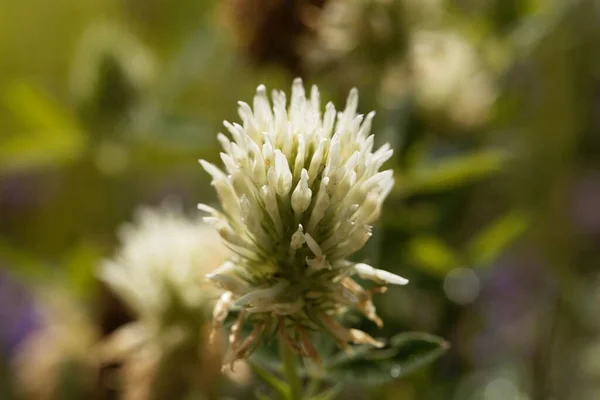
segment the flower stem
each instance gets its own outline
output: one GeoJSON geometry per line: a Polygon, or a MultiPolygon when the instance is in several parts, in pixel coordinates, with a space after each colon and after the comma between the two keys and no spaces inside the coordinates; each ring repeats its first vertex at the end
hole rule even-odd
{"type": "Polygon", "coordinates": [[[282,362],[284,375],[290,387],[291,399],[294,400],[302,400],[302,391],[301,382],[298,373],[296,363],[297,358],[290,347],[279,337],[279,356],[282,362]]]}

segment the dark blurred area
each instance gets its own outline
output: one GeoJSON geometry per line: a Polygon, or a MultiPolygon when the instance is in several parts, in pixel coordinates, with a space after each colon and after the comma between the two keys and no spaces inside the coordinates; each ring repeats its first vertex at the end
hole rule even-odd
{"type": "MultiPolygon", "coordinates": [[[[116,373],[122,364],[102,361],[92,348],[135,319],[129,307],[98,280],[98,267],[119,245],[118,229],[142,206],[158,206],[174,198],[192,215],[198,202],[215,202],[209,178],[196,163],[199,157],[218,164],[220,148],[216,136],[224,120],[237,121],[237,100],[250,101],[257,85],[288,90],[295,76],[318,85],[324,98],[341,105],[350,87],[359,88],[361,113],[377,110],[373,131],[378,145],[389,141],[395,152],[391,162],[397,182],[371,240],[356,258],[411,279],[409,284],[378,297],[375,304],[386,326],[380,331],[362,320],[362,329],[383,337],[409,330],[429,332],[447,339],[452,347],[441,359],[407,376],[374,385],[367,382],[346,385],[339,398],[382,399],[588,400],[600,399],[600,3],[594,0],[234,0],[213,1],[118,0],[0,2],[0,399],[146,399],[152,394],[124,391],[116,373]]],[[[173,393],[172,399],[254,398],[258,384],[243,367],[237,376],[217,377],[221,359],[205,349],[195,386],[187,394],[173,393]]],[[[136,370],[127,372],[141,385],[153,374],[136,370]]],[[[139,357],[151,365],[152,354],[139,357]]]]}

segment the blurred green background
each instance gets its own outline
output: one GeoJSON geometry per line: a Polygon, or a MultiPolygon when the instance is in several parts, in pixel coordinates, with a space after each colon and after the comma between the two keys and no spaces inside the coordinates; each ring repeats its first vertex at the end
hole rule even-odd
{"type": "MultiPolygon", "coordinates": [[[[224,119],[237,121],[237,100],[250,101],[258,83],[287,90],[296,75],[319,86],[325,98],[341,105],[350,87],[359,87],[361,113],[376,109],[375,142],[392,144],[396,185],[370,243],[357,257],[411,279],[409,285],[375,298],[385,326],[382,337],[411,329],[440,335],[452,344],[451,350],[433,364],[401,378],[347,385],[339,398],[410,399],[599,399],[600,395],[600,5],[596,0],[165,0],[1,1],[0,7],[0,398],[21,398],[13,366],[20,345],[42,325],[36,311],[45,289],[64,293],[104,336],[131,318],[94,276],[99,261],[115,252],[117,228],[132,215],[138,205],[158,205],[166,198],[177,198],[192,212],[196,203],[215,201],[208,178],[195,161],[200,158],[218,162],[219,149],[216,137],[224,119]]],[[[53,398],[75,399],[85,397],[80,391],[65,389],[53,398]]],[[[253,398],[253,390],[240,386],[229,398],[253,398]]],[[[118,390],[92,390],[97,398],[118,398],[118,390]]],[[[76,368],[56,379],[81,382],[76,368]]]]}

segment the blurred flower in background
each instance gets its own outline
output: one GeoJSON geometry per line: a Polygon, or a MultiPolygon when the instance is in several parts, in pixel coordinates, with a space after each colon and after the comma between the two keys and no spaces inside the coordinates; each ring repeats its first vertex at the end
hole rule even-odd
{"type": "Polygon", "coordinates": [[[99,333],[89,316],[89,312],[71,296],[59,288],[45,288],[39,290],[35,299],[40,321],[40,327],[27,336],[17,349],[13,362],[16,377],[15,386],[16,392],[25,399],[33,399],[38,400],[70,397],[75,398],[88,397],[98,392],[98,379],[100,370],[98,360],[92,349],[99,339],[99,333]]]}
{"type": "Polygon", "coordinates": [[[122,173],[127,166],[131,155],[125,141],[131,138],[140,125],[139,121],[158,74],[156,61],[152,53],[131,33],[115,22],[105,22],[92,25],[86,29],[79,42],[71,68],[70,81],[71,97],[80,118],[88,132],[95,151],[93,156],[96,167],[104,174],[111,175],[122,173]]]}
{"type": "MultiPolygon", "coordinates": [[[[400,98],[413,95],[423,118],[437,130],[470,131],[479,128],[488,121],[495,96],[494,79],[486,60],[494,51],[481,51],[474,46],[482,40],[464,27],[456,26],[450,13],[451,7],[442,0],[435,0],[426,2],[377,0],[334,0],[327,3],[315,20],[315,35],[305,37],[303,41],[304,58],[314,74],[337,75],[336,79],[376,87],[380,92],[376,95],[387,108],[395,107],[400,98]]],[[[485,43],[480,45],[498,49],[498,44],[485,43]]]]}
{"type": "Polygon", "coordinates": [[[73,100],[92,127],[96,124],[103,124],[120,119],[122,123],[129,117],[136,103],[141,102],[141,96],[146,93],[150,85],[154,82],[157,71],[156,61],[150,51],[140,43],[138,39],[124,28],[115,23],[98,23],[87,28],[81,38],[73,61],[72,72],[70,79],[70,89],[73,100]]]}
{"type": "Polygon", "coordinates": [[[301,40],[307,35],[313,35],[313,19],[328,0],[292,0],[288,1],[268,0],[225,0],[220,5],[225,23],[232,28],[238,45],[249,59],[258,66],[265,65],[279,64],[284,66],[295,74],[301,74],[306,70],[301,53],[301,40]]]}
{"type": "Polygon", "coordinates": [[[402,3],[385,0],[332,0],[327,2],[322,12],[315,16],[313,21],[315,34],[303,37],[301,43],[302,54],[309,71],[313,74],[331,73],[338,75],[337,79],[352,85],[375,80],[388,61],[400,57],[405,50],[407,34],[402,22],[403,14],[402,3]]]}
{"type": "Polygon", "coordinates": [[[0,318],[3,328],[0,334],[0,352],[8,358],[12,357],[15,351],[28,336],[40,327],[41,323],[39,314],[31,294],[25,287],[17,282],[10,276],[0,271],[0,313],[0,318]]]}
{"type": "Polygon", "coordinates": [[[418,31],[413,33],[409,49],[409,69],[413,72],[408,78],[414,88],[416,100],[426,113],[432,113],[438,117],[433,119],[447,119],[452,123],[467,128],[479,126],[487,121],[490,115],[490,110],[494,95],[493,83],[491,77],[484,67],[475,50],[465,39],[453,32],[435,31],[418,31]]]}
{"type": "Polygon", "coordinates": [[[100,272],[100,277],[131,309],[136,317],[135,321],[120,328],[109,337],[102,346],[103,360],[124,362],[121,378],[125,399],[160,399],[186,392],[191,387],[207,393],[214,389],[218,374],[211,366],[221,358],[221,350],[218,343],[208,344],[209,323],[207,312],[210,303],[219,293],[209,285],[203,284],[204,275],[220,265],[229,253],[211,227],[195,219],[188,219],[176,205],[168,203],[159,209],[143,208],[138,210],[135,223],[123,226],[120,231],[122,247],[113,260],[105,263],[100,272]]]}

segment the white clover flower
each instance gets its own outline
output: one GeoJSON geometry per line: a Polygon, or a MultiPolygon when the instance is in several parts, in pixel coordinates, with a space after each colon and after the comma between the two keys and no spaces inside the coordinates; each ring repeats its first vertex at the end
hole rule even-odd
{"type": "Polygon", "coordinates": [[[210,329],[207,312],[211,300],[218,296],[218,291],[207,283],[204,276],[223,262],[229,254],[221,239],[212,228],[201,221],[189,219],[177,208],[168,205],[160,209],[143,208],[139,210],[135,224],[125,225],[120,232],[122,247],[114,259],[103,264],[99,276],[134,313],[137,320],[119,329],[102,345],[100,358],[125,362],[124,375],[126,398],[147,398],[136,393],[142,390],[146,393],[155,392],[157,398],[169,397],[187,385],[204,382],[211,376],[210,365],[220,357],[218,347],[209,345],[208,337],[210,329]]]}
{"type": "Polygon", "coordinates": [[[301,79],[295,79],[289,104],[283,91],[273,91],[271,104],[264,86],[259,86],[252,106],[239,102],[239,113],[243,124],[224,122],[233,140],[220,133],[218,137],[225,151],[221,155],[226,172],[201,159],[201,164],[212,177],[223,212],[202,204],[198,207],[211,215],[204,220],[214,226],[235,255],[207,277],[226,290],[214,311],[214,323],[217,328],[222,323],[231,307],[241,308],[241,314],[231,330],[232,353],[229,362],[248,355],[263,332],[275,331],[303,356],[318,358],[305,330],[324,330],[333,335],[340,345],[345,346],[348,342],[380,344],[361,331],[343,329],[332,317],[347,308],[357,308],[377,324],[382,325],[370,300],[371,291],[365,290],[350,277],[356,275],[380,284],[405,284],[408,280],[364,264],[355,264],[347,258],[363,247],[371,235],[371,224],[379,217],[382,203],[394,185],[392,170],[378,171],[393,154],[388,144],[373,152],[374,137],[370,133],[374,111],[365,116],[357,114],[358,90],[350,91],[345,109],[339,113],[330,102],[322,113],[319,91],[314,85],[307,99],[301,79]],[[253,333],[242,342],[239,331],[243,321],[250,321],[254,327],[253,333]]]}
{"type": "Polygon", "coordinates": [[[310,65],[317,67],[346,58],[362,44],[366,42],[370,45],[373,38],[379,41],[387,39],[393,30],[393,4],[386,0],[332,0],[325,3],[323,10],[317,15],[314,25],[315,34],[307,37],[302,47],[305,56],[310,65]]]}
{"type": "Polygon", "coordinates": [[[491,77],[485,69],[482,61],[478,56],[475,50],[467,40],[456,33],[441,31],[419,31],[414,34],[410,46],[410,63],[417,99],[424,109],[435,112],[444,112],[454,122],[464,126],[476,126],[482,124],[488,119],[491,106],[495,96],[491,77]]]}
{"type": "Polygon", "coordinates": [[[395,59],[399,56],[403,46],[401,37],[418,27],[437,25],[444,12],[444,0],[328,0],[324,5],[322,10],[316,15],[312,24],[314,32],[306,36],[301,48],[308,64],[314,68],[320,68],[327,64],[341,62],[344,70],[369,62],[375,62],[381,68],[381,59],[373,60],[364,59],[364,54],[370,52],[376,47],[391,60],[395,59]]]}
{"type": "Polygon", "coordinates": [[[122,247],[114,260],[105,262],[100,272],[100,276],[139,317],[152,320],[160,317],[171,308],[171,303],[175,301],[189,308],[196,308],[203,305],[210,296],[211,286],[202,286],[205,274],[220,265],[229,253],[212,228],[201,221],[188,219],[182,212],[173,206],[160,209],[144,208],[139,210],[136,223],[123,226],[119,232],[122,243],[122,247]]]}

